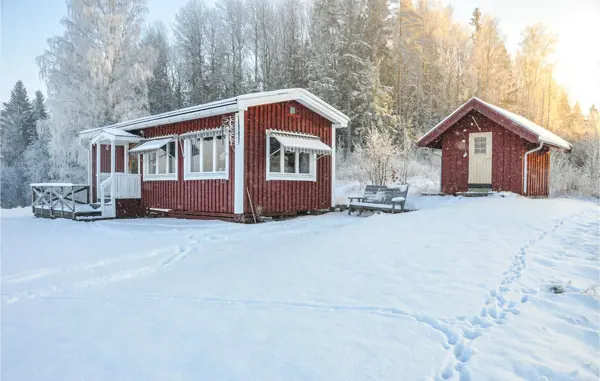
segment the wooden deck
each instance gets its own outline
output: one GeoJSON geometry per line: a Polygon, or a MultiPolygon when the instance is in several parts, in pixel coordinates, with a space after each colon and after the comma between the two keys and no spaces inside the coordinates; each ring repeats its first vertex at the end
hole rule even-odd
{"type": "Polygon", "coordinates": [[[88,185],[65,183],[37,183],[31,184],[32,192],[32,211],[35,217],[56,218],[62,218],[75,219],[101,217],[102,213],[100,206],[90,203],[90,186],[88,185]]]}

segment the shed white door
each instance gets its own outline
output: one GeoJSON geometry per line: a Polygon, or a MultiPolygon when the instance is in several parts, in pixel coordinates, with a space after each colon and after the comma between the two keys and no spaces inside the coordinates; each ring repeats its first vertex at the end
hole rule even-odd
{"type": "Polygon", "coordinates": [[[483,132],[481,133],[473,133],[469,134],[469,164],[468,181],[469,185],[491,185],[492,175],[492,132],[483,132]]]}

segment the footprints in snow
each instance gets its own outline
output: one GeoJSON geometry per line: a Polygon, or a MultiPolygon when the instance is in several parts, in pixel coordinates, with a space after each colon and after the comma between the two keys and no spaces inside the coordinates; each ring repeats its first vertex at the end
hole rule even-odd
{"type": "Polygon", "coordinates": [[[445,324],[431,325],[445,334],[448,340],[442,346],[449,351],[449,356],[439,375],[435,379],[439,381],[454,379],[457,374],[459,381],[470,381],[471,377],[467,367],[468,362],[475,352],[472,347],[472,342],[483,335],[484,331],[495,325],[502,325],[506,323],[510,315],[520,315],[518,305],[528,302],[531,292],[523,289],[517,291],[518,301],[508,299],[508,294],[514,289],[513,285],[522,275],[527,266],[526,256],[528,248],[535,244],[564,224],[565,220],[573,216],[569,216],[558,221],[549,231],[543,232],[536,238],[519,249],[512,259],[510,267],[503,273],[503,277],[498,287],[489,291],[484,300],[484,305],[481,309],[479,314],[470,318],[463,317],[449,321],[445,324]]]}

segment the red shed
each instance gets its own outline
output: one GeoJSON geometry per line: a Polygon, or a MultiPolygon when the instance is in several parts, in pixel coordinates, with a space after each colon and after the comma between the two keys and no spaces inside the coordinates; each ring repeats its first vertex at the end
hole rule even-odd
{"type": "Polygon", "coordinates": [[[422,137],[418,143],[419,147],[428,147],[442,150],[442,163],[441,190],[447,194],[471,191],[509,191],[526,196],[541,197],[548,196],[550,169],[549,149],[553,148],[569,152],[572,144],[522,116],[513,113],[476,98],[471,98],[422,137]]]}
{"type": "Polygon", "coordinates": [[[310,211],[326,209],[334,205],[335,179],[335,131],[348,125],[348,117],[311,93],[303,89],[287,89],[249,94],[80,132],[80,138],[89,149],[89,178],[92,198],[101,209],[103,217],[120,217],[137,216],[153,210],[174,217],[213,218],[248,220],[258,216],[290,215],[310,211]]]}

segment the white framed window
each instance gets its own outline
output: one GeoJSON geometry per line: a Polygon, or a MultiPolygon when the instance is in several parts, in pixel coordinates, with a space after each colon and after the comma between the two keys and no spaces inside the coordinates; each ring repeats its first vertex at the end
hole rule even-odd
{"type": "Polygon", "coordinates": [[[300,152],[297,150],[287,150],[275,137],[267,135],[267,168],[266,177],[267,181],[272,180],[309,181],[316,181],[316,153],[308,152],[300,152]]]}
{"type": "Polygon", "coordinates": [[[143,154],[144,170],[144,181],[171,180],[177,180],[178,157],[177,142],[172,140],[157,150],[143,154]]]}
{"type": "Polygon", "coordinates": [[[184,142],[184,180],[215,179],[228,179],[229,175],[229,152],[228,139],[227,135],[217,134],[212,136],[195,137],[187,138],[184,142]]]}
{"type": "Polygon", "coordinates": [[[474,140],[474,153],[477,154],[486,154],[487,142],[486,137],[475,137],[474,140]]]}

